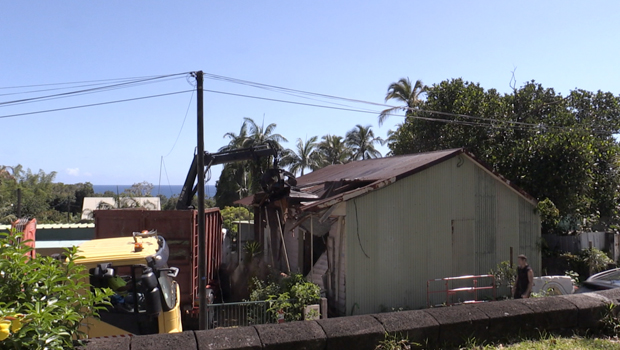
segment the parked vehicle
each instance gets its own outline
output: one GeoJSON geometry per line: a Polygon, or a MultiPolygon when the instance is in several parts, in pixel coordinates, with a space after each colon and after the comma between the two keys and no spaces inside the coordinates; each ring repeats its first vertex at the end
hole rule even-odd
{"type": "Polygon", "coordinates": [[[620,288],[620,268],[615,268],[592,275],[587,280],[583,282],[581,287],[575,293],[583,293],[602,290],[612,289],[616,288],[620,288]]]}
{"type": "MultiPolygon", "coordinates": [[[[179,269],[177,280],[180,287],[180,302],[184,326],[188,329],[196,328],[198,312],[198,299],[199,295],[198,286],[198,235],[197,224],[198,210],[157,211],[126,209],[118,210],[98,210],[94,211],[95,225],[95,235],[96,239],[116,237],[131,237],[133,232],[149,229],[156,229],[161,235],[166,237],[166,241],[169,248],[169,263],[179,269]]],[[[211,285],[218,285],[218,271],[221,261],[222,235],[222,219],[218,208],[209,208],[204,212],[206,227],[204,234],[206,239],[207,282],[211,285]]]]}
{"type": "Polygon", "coordinates": [[[546,295],[562,295],[573,294],[575,290],[573,289],[575,288],[573,280],[568,276],[542,276],[538,277],[534,277],[533,285],[532,290],[533,293],[543,293],[546,295]]]}
{"type": "Polygon", "coordinates": [[[75,260],[76,264],[82,265],[89,269],[90,283],[93,287],[110,287],[117,293],[112,298],[112,306],[100,312],[100,319],[90,318],[84,320],[82,329],[90,338],[147,334],[182,332],[179,292],[179,286],[173,278],[177,276],[178,268],[168,266],[169,248],[164,238],[158,235],[156,231],[136,232],[130,237],[123,237],[91,240],[79,246],[78,255],[80,259],[75,260]]]}

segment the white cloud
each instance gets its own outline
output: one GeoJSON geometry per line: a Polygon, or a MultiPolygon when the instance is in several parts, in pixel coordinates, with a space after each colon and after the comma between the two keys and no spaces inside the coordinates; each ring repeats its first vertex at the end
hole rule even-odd
{"type": "Polygon", "coordinates": [[[80,175],[80,171],[79,168],[68,168],[67,170],[66,168],[66,173],[71,176],[78,176],[80,175]]]}

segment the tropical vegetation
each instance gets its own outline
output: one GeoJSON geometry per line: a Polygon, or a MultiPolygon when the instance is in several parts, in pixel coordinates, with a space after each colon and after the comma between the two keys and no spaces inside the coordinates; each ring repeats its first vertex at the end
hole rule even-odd
{"type": "MultiPolygon", "coordinates": [[[[620,131],[620,98],[608,92],[591,92],[579,89],[572,90],[565,96],[532,80],[519,87],[513,85],[511,93],[501,93],[461,79],[451,79],[430,85],[402,78],[388,86],[384,100],[397,103],[378,113],[378,125],[398,113],[402,121],[389,131],[385,140],[377,136],[370,125],[357,124],[343,135],[326,134],[297,139],[291,149],[282,146],[288,140],[276,131],[278,125],[245,118],[239,130],[223,134],[228,143],[218,151],[229,151],[266,143],[279,150],[280,156],[279,166],[298,176],[330,165],[381,157],[376,145],[385,144],[389,147],[388,157],[453,148],[462,148],[538,200],[544,232],[564,234],[581,230],[618,229],[620,222],[618,204],[620,200],[620,146],[615,137],[620,131]]],[[[39,222],[74,222],[79,220],[82,197],[95,195],[90,183],[70,185],[53,183],[55,173],[33,172],[18,166],[0,166],[0,222],[6,223],[16,218],[18,211],[24,216],[36,216],[39,222]],[[21,195],[21,206],[17,206],[17,189],[21,195]]],[[[273,160],[267,158],[225,164],[216,185],[214,200],[208,206],[234,206],[235,201],[261,191],[260,179],[267,169],[274,166],[273,160]]],[[[137,183],[135,190],[122,194],[108,193],[115,197],[149,195],[153,185],[137,183]]],[[[174,209],[176,198],[162,198],[162,209],[174,209]]]]}
{"type": "MultiPolygon", "coordinates": [[[[402,103],[401,109],[406,110],[404,122],[388,135],[388,145],[393,155],[398,155],[454,148],[464,148],[495,171],[540,201],[544,233],[565,233],[586,229],[616,228],[620,221],[618,206],[620,198],[619,145],[615,137],[620,131],[620,98],[608,92],[593,92],[577,89],[564,96],[533,81],[529,82],[518,88],[514,86],[511,93],[502,94],[494,89],[486,90],[478,84],[458,79],[452,79],[428,86],[416,88],[425,95],[422,101],[412,92],[416,87],[407,86],[408,79],[402,79],[397,83],[390,85],[386,99],[394,99],[402,103]]],[[[384,111],[380,118],[392,112],[393,108],[384,111]]]]}
{"type": "Polygon", "coordinates": [[[18,232],[10,233],[0,233],[0,349],[64,349],[73,348],[74,341],[84,338],[84,330],[81,326],[85,317],[97,316],[99,311],[109,305],[108,298],[114,293],[109,289],[94,289],[91,294],[88,283],[88,272],[84,266],[77,264],[77,248],[66,249],[67,261],[37,255],[33,259],[26,255],[33,249],[21,240],[22,234],[18,232]]]}

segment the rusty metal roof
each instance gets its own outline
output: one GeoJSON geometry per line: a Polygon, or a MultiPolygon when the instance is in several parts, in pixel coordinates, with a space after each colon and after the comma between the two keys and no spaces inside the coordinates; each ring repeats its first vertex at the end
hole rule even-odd
{"type": "Polygon", "coordinates": [[[463,149],[452,149],[447,150],[391,157],[353,162],[340,165],[332,165],[309,174],[298,178],[298,186],[303,187],[304,185],[315,187],[318,183],[339,182],[351,182],[366,183],[355,188],[332,195],[323,196],[322,200],[311,202],[301,207],[301,211],[309,211],[320,210],[386,186],[396,181],[421,171],[455,156],[463,154],[479,165],[522,196],[531,203],[536,204],[536,199],[534,198],[463,149]]]}
{"type": "MultiPolygon", "coordinates": [[[[342,201],[350,199],[385,186],[435,165],[455,156],[463,154],[495,176],[499,180],[503,182],[529,201],[535,204],[536,200],[472,155],[460,148],[446,150],[349,162],[350,163],[331,165],[308,174],[297,178],[297,191],[317,196],[318,201],[307,198],[301,208],[302,211],[311,210],[321,210],[342,201]]],[[[254,195],[234,202],[238,204],[249,205],[253,203],[254,195]]]]}
{"type": "Polygon", "coordinates": [[[331,182],[364,182],[368,183],[391,178],[400,178],[408,176],[412,173],[431,166],[455,155],[463,153],[463,149],[452,149],[448,150],[374,159],[351,162],[344,164],[331,165],[308,174],[301,177],[297,178],[297,186],[302,187],[320,183],[331,182]]]}

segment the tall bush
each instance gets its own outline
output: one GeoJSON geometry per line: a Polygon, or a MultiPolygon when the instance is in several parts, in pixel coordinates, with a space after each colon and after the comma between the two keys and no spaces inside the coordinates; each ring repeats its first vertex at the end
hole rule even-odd
{"type": "Polygon", "coordinates": [[[76,264],[77,257],[77,247],[66,250],[67,260],[63,261],[37,255],[33,260],[24,255],[32,249],[21,242],[22,233],[0,233],[0,324],[5,326],[0,328],[0,349],[62,349],[73,348],[74,342],[84,338],[85,334],[79,330],[83,318],[91,316],[98,317],[98,311],[108,305],[108,297],[114,293],[108,289],[94,289],[92,293],[87,283],[88,273],[82,265],[76,264]]]}
{"type": "Polygon", "coordinates": [[[284,318],[286,322],[302,320],[304,308],[308,305],[318,303],[320,296],[320,287],[314,283],[306,281],[301,274],[292,274],[294,275],[284,277],[280,281],[264,282],[254,278],[253,281],[254,287],[250,295],[252,301],[265,300],[271,301],[268,311],[273,321],[276,321],[279,312],[284,312],[284,318]]]}

